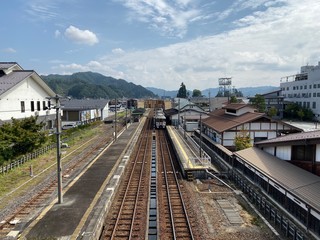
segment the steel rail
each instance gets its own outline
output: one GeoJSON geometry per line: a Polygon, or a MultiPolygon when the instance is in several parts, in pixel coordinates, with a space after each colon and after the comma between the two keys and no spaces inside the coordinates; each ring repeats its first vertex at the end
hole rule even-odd
{"type": "MultiPolygon", "coordinates": [[[[160,145],[162,153],[163,151],[163,146],[161,145],[165,144],[166,149],[168,153],[169,158],[171,167],[172,168],[172,172],[177,189],[182,208],[185,218],[187,225],[188,231],[189,229],[189,234],[191,239],[194,240],[194,236],[193,235],[191,226],[186,208],[183,198],[178,179],[176,173],[175,168],[173,162],[172,155],[170,154],[170,150],[169,146],[168,141],[159,141],[162,143],[160,145]]],[[[167,177],[165,164],[164,159],[164,157],[162,157],[163,164],[166,182],[167,188],[166,186],[168,193],[167,193],[169,197],[170,195],[169,191],[170,191],[167,177]]],[[[173,214],[171,206],[171,202],[168,197],[168,201],[170,204],[170,215],[173,221],[174,221],[173,216],[173,214]]],[[[177,238],[175,231],[175,226],[174,222],[172,223],[174,235],[174,239],[178,239],[177,238]]]]}
{"type": "MultiPolygon", "coordinates": [[[[144,156],[141,169],[140,168],[139,180],[135,201],[133,216],[133,217],[134,218],[138,201],[138,195],[140,191],[143,170],[144,168],[146,152],[148,144],[148,134],[147,130],[149,127],[150,123],[148,121],[147,127],[144,127],[142,136],[143,136],[140,141],[138,147],[137,155],[136,155],[132,169],[130,173],[130,177],[129,177],[127,186],[126,187],[124,195],[121,202],[120,208],[116,217],[116,221],[112,230],[110,239],[116,239],[116,232],[121,217],[121,213],[123,209],[124,205],[126,201],[125,200],[129,191],[131,185],[130,184],[133,178],[136,168],[136,166],[140,156],[139,153],[142,147],[145,147],[144,156]],[[147,141],[143,141],[143,138],[147,139],[145,140],[147,141]]],[[[134,220],[133,218],[132,220],[130,226],[129,235],[129,239],[130,239],[132,232],[134,220]]]]}

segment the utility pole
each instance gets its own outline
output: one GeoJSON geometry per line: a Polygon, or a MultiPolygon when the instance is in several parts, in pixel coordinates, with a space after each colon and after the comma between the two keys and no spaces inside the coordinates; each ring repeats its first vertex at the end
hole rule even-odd
{"type": "Polygon", "coordinates": [[[127,105],[126,108],[126,116],[125,120],[126,130],[128,128],[127,125],[128,120],[127,119],[127,105]]]}
{"type": "Polygon", "coordinates": [[[199,150],[200,160],[202,157],[202,113],[200,113],[200,137],[199,150]]]}
{"type": "Polygon", "coordinates": [[[180,97],[178,100],[178,130],[180,126],[180,97]]]}
{"type": "Polygon", "coordinates": [[[211,96],[210,88],[209,91],[209,112],[211,112],[211,101],[210,94],[211,96]]]}
{"type": "Polygon", "coordinates": [[[184,137],[186,140],[186,126],[187,128],[186,123],[186,111],[185,109],[184,116],[184,137]]]}
{"type": "Polygon", "coordinates": [[[55,97],[48,97],[49,100],[54,99],[55,99],[56,107],[55,105],[56,113],[56,130],[57,158],[57,170],[58,190],[58,204],[59,204],[63,203],[62,188],[62,176],[61,157],[61,143],[60,138],[61,130],[61,126],[60,101],[59,101],[61,97],[57,93],[55,97]]]}
{"type": "Polygon", "coordinates": [[[114,141],[118,140],[117,139],[117,97],[115,100],[115,115],[114,130],[114,141]]]}

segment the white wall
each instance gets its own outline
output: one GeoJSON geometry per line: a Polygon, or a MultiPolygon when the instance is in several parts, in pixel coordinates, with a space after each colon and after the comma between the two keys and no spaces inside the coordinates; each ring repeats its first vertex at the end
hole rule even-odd
{"type": "Polygon", "coordinates": [[[40,111],[38,112],[39,116],[43,116],[47,114],[54,114],[56,110],[47,111],[43,109],[43,101],[45,101],[47,107],[49,100],[45,97],[48,97],[48,93],[31,77],[29,77],[2,95],[0,101],[0,106],[1,112],[0,119],[5,121],[6,120],[10,120],[12,117],[17,119],[22,118],[29,117],[33,115],[34,116],[37,109],[37,101],[40,101],[40,111]],[[25,112],[21,113],[21,101],[25,101],[25,112]],[[34,105],[35,111],[31,113],[31,101],[34,101],[34,105]]]}
{"type": "Polygon", "coordinates": [[[274,147],[264,147],[263,150],[264,151],[272,155],[274,155],[274,147]]]}
{"type": "Polygon", "coordinates": [[[316,147],[316,162],[320,162],[320,144],[317,144],[316,147]]]}
{"type": "Polygon", "coordinates": [[[276,157],[277,157],[284,160],[291,160],[291,146],[278,146],[276,150],[276,157]]]}

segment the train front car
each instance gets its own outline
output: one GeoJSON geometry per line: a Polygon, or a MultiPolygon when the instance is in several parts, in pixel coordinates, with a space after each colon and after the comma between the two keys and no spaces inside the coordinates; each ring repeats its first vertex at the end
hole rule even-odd
{"type": "Polygon", "coordinates": [[[166,117],[165,117],[162,109],[157,109],[154,117],[155,127],[157,129],[164,129],[166,126],[166,117]]]}

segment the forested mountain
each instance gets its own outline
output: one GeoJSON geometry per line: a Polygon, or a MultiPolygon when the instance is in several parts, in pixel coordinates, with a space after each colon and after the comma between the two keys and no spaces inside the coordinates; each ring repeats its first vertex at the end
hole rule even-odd
{"type": "Polygon", "coordinates": [[[130,98],[134,98],[157,97],[154,93],[139,85],[136,85],[130,82],[130,83],[122,79],[117,79],[110,77],[105,76],[101,74],[92,72],[81,72],[70,75],[63,75],[53,74],[45,76],[41,76],[44,81],[48,84],[53,91],[60,95],[65,96],[69,96],[76,99],[91,98],[95,99],[98,98],[107,98],[109,99],[125,97],[130,98]]]}

